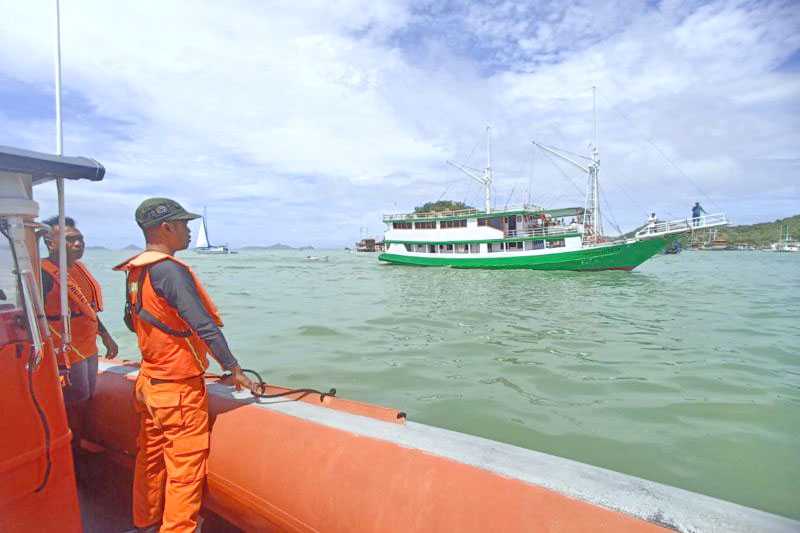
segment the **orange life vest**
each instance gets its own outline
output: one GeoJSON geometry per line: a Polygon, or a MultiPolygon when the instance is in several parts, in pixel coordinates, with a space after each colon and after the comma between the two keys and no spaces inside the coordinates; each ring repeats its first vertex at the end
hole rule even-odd
{"type": "MultiPolygon", "coordinates": [[[[66,363],[74,363],[97,354],[96,338],[98,334],[98,320],[97,313],[103,310],[102,293],[99,284],[86,267],[80,261],[76,261],[67,271],[67,290],[70,314],[71,341],[66,356],[66,363]]],[[[59,268],[52,260],[42,260],[41,268],[53,279],[53,285],[45,299],[45,313],[55,348],[60,346],[62,327],[61,321],[59,268]]],[[[64,363],[63,356],[58,358],[64,363]]]]}
{"type": "Polygon", "coordinates": [[[208,346],[183,319],[175,308],[170,305],[165,298],[157,294],[150,281],[149,270],[152,265],[165,260],[174,261],[188,270],[192,277],[203,306],[218,326],[223,325],[216,307],[189,265],[170,255],[159,252],[146,251],[115,266],[113,270],[126,271],[126,324],[137,335],[139,347],[142,355],[141,374],[151,378],[170,380],[185,379],[203,374],[208,366],[208,346]]]}

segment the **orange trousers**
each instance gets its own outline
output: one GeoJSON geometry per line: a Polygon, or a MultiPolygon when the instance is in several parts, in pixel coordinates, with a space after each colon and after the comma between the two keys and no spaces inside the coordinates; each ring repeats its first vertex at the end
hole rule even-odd
{"type": "Polygon", "coordinates": [[[160,533],[195,532],[202,500],[209,447],[209,423],[206,387],[202,376],[178,381],[155,380],[140,374],[135,385],[136,408],[141,417],[133,486],[133,520],[136,527],[142,528],[162,523],[160,533]]]}

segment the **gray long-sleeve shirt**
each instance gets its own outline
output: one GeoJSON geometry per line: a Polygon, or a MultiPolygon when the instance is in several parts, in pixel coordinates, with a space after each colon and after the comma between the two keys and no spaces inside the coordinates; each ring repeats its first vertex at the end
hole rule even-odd
{"type": "Polygon", "coordinates": [[[230,370],[239,364],[231,352],[223,334],[203,305],[192,276],[186,268],[173,261],[160,261],[149,268],[149,275],[152,286],[157,294],[165,299],[179,314],[208,346],[213,356],[225,370],[230,370]]]}

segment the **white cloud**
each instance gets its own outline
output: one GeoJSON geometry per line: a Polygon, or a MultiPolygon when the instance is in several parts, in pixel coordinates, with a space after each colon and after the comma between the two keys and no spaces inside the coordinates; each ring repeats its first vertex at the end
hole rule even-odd
{"type": "MultiPolygon", "coordinates": [[[[800,15],[790,3],[716,2],[697,6],[684,2],[603,4],[513,2],[454,5],[373,1],[277,3],[105,2],[62,2],[65,102],[83,105],[65,124],[67,152],[93,155],[110,169],[107,184],[74,186],[73,207],[94,225],[104,218],[95,209],[97,195],[117,213],[129,212],[145,195],[176,195],[192,205],[215,205],[217,233],[230,230],[230,240],[274,242],[299,229],[298,243],[343,244],[356,237],[359,225],[380,228],[379,211],[410,208],[447,190],[479,203],[479,191],[442,163],[451,158],[482,164],[481,131],[487,121],[494,125],[498,199],[526,194],[531,173],[531,137],[578,152],[591,140],[591,85],[598,85],[604,187],[622,225],[633,225],[649,207],[622,209],[634,198],[644,206],[682,210],[699,195],[708,194],[729,210],[750,201],[747,212],[774,216],[763,193],[765,184],[797,200],[800,195],[784,160],[798,158],[797,105],[800,83],[797,72],[775,70],[800,48],[800,15]],[[770,165],[752,164],[772,157],[770,165]]],[[[0,76],[21,82],[39,94],[51,91],[52,16],[50,3],[0,1],[5,18],[0,36],[0,76]]],[[[0,106],[1,143],[12,141],[43,150],[51,149],[52,124],[13,115],[0,106]]],[[[534,197],[575,203],[582,195],[538,154],[532,183],[534,197]]],[[[116,230],[106,223],[96,228],[107,242],[134,239],[136,229],[129,223],[116,230]]]]}

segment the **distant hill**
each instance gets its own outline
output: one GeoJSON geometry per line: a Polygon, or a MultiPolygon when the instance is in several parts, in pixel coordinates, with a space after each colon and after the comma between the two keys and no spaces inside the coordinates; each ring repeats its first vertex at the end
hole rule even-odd
{"type": "Polygon", "coordinates": [[[141,250],[144,248],[141,246],[139,246],[131,244],[121,249],[122,250],[141,250]]]}
{"type": "Polygon", "coordinates": [[[85,249],[88,250],[109,250],[109,248],[102,246],[86,246],[85,249]]]}
{"type": "Polygon", "coordinates": [[[800,239],[800,214],[790,217],[776,220],[772,222],[760,223],[749,225],[732,226],[724,228],[719,228],[718,233],[719,237],[727,239],[732,244],[746,243],[761,246],[766,246],[783,238],[783,226],[788,225],[790,239],[800,239]]]}
{"type": "Polygon", "coordinates": [[[245,246],[240,249],[243,250],[312,250],[314,247],[308,246],[297,248],[281,243],[277,243],[269,246],[245,246]]]}

